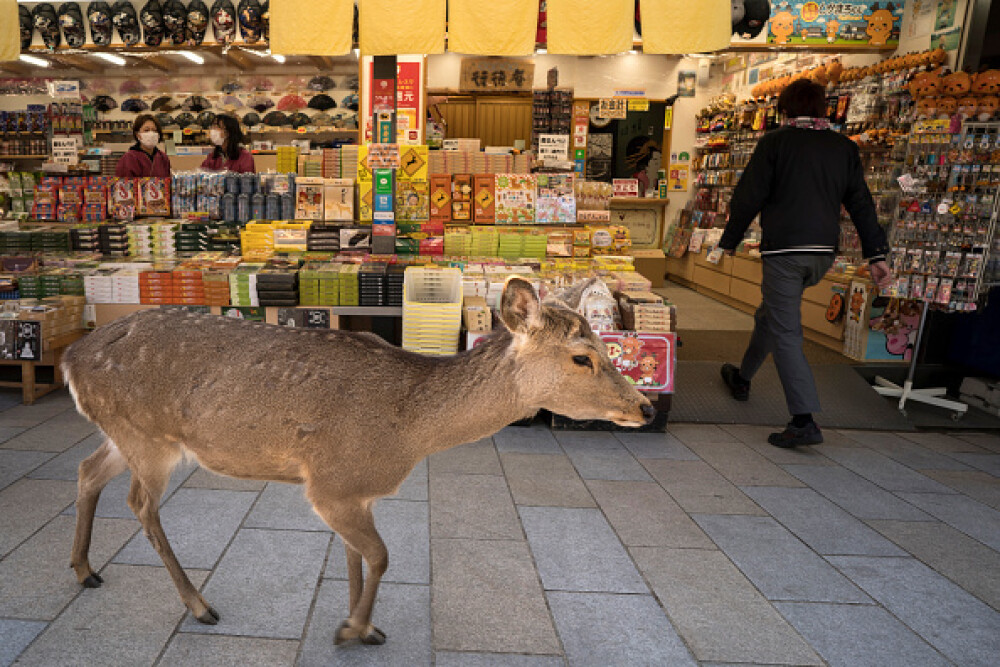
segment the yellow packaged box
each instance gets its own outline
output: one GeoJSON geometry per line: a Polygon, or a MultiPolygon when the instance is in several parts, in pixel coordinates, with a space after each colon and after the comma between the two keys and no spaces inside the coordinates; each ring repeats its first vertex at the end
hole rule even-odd
{"type": "Polygon", "coordinates": [[[478,296],[467,296],[464,298],[463,309],[464,321],[466,329],[471,332],[483,332],[492,330],[492,316],[491,311],[484,297],[478,296]]]}

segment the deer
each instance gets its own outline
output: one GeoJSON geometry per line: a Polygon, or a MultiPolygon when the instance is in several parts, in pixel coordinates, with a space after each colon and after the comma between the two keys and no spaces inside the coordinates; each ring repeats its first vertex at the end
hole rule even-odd
{"type": "Polygon", "coordinates": [[[607,420],[624,427],[640,427],[652,421],[656,409],[612,364],[606,347],[581,315],[559,300],[541,300],[529,281],[511,277],[505,284],[497,311],[503,324],[476,347],[454,355],[426,356],[391,345],[374,334],[320,329],[294,329],[197,313],[165,310],[142,310],[104,325],[66,349],[61,367],[78,411],[103,431],[104,443],[79,465],[76,525],[70,564],[81,586],[97,589],[104,581],[87,561],[95,511],[103,486],[128,469],[132,474],[127,502],[163,562],[185,606],[198,622],[215,625],[221,616],[190,582],[170,546],[159,519],[159,504],[175,466],[185,457],[216,473],[238,478],[302,484],[311,507],[344,542],[349,583],[348,617],[337,629],[334,643],[384,644],[387,635],[371,623],[379,583],[388,566],[388,553],[372,519],[375,501],[394,494],[415,466],[431,454],[486,437],[543,409],[578,420],[607,420]]]}

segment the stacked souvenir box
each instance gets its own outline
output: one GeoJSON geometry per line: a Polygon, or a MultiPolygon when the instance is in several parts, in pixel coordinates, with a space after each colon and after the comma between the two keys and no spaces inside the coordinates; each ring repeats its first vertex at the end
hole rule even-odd
{"type": "Polygon", "coordinates": [[[387,267],[385,288],[386,292],[386,301],[385,305],[393,307],[401,307],[403,304],[403,290],[406,264],[392,264],[387,267]]]}
{"type": "Polygon", "coordinates": [[[180,224],[174,234],[176,251],[180,252],[199,252],[209,250],[209,225],[205,223],[193,223],[188,222],[180,224]]]}
{"type": "Polygon", "coordinates": [[[324,148],[322,152],[322,176],[325,178],[341,178],[341,152],[340,148],[324,148]]]}
{"type": "Polygon", "coordinates": [[[471,230],[471,243],[470,256],[483,257],[497,256],[499,249],[499,234],[496,228],[485,226],[474,226],[471,230]]]}
{"type": "Polygon", "coordinates": [[[258,296],[256,286],[257,272],[265,267],[264,263],[255,263],[248,262],[240,264],[229,276],[230,301],[233,306],[255,307],[259,305],[258,296]]]}
{"type": "Polygon", "coordinates": [[[311,263],[304,266],[299,273],[299,297],[300,305],[307,306],[340,306],[340,264],[330,263],[311,263]]]}
{"type": "Polygon", "coordinates": [[[205,297],[204,305],[215,306],[226,306],[230,304],[230,290],[228,272],[224,271],[209,270],[202,272],[202,279],[205,297]]]}
{"type": "Polygon", "coordinates": [[[381,263],[367,263],[362,265],[358,273],[359,293],[359,306],[386,306],[386,265],[381,263]]]}
{"type": "Polygon", "coordinates": [[[340,231],[341,225],[333,223],[318,222],[314,222],[309,228],[307,232],[307,250],[312,251],[317,251],[336,252],[340,250],[340,231]]]}
{"type": "Polygon", "coordinates": [[[293,269],[269,266],[258,272],[256,276],[257,305],[264,306],[297,306],[297,272],[293,269]]]}
{"type": "Polygon", "coordinates": [[[126,225],[119,223],[109,223],[98,227],[99,250],[105,255],[118,256],[127,256],[129,248],[128,241],[128,234],[126,225]]]}
{"type": "Polygon", "coordinates": [[[100,243],[98,227],[92,224],[75,225],[70,231],[71,248],[73,251],[96,252],[100,250],[100,243]]]}
{"type": "Polygon", "coordinates": [[[454,257],[463,257],[471,255],[472,243],[472,236],[468,227],[453,227],[446,228],[444,236],[444,255],[454,257]]]}
{"type": "Polygon", "coordinates": [[[340,306],[356,306],[360,305],[359,264],[346,264],[341,268],[339,285],[340,293],[340,306]]]}

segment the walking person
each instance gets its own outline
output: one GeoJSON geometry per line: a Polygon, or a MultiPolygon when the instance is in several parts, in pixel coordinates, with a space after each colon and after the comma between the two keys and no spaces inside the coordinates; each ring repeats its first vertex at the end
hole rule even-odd
{"type": "Polygon", "coordinates": [[[781,127],[762,136],[732,196],[729,219],[718,247],[732,255],[755,217],[760,213],[762,270],[762,302],[755,314],[755,326],[740,367],[725,363],[720,372],[734,399],[748,401],[752,379],[769,354],[773,357],[792,419],[784,431],[769,435],[770,444],[784,448],[821,443],[824,436],[811,415],[821,410],[815,382],[804,353],[800,309],[803,290],[819,282],[833,263],[839,239],[841,205],[845,207],[857,231],[873,282],[885,288],[892,278],[885,260],[889,249],[884,230],[879,225],[873,200],[865,181],[859,150],[851,140],[828,128],[824,87],[808,80],[799,80],[789,85],[778,98],[777,109],[786,119],[781,127]]]}

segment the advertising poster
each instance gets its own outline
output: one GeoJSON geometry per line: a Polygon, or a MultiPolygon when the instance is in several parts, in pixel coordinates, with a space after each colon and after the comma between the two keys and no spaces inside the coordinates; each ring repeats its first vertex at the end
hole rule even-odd
{"type": "Polygon", "coordinates": [[[934,25],[935,32],[950,28],[954,25],[957,9],[958,0],[938,0],[934,25]]]}
{"type": "Polygon", "coordinates": [[[904,4],[869,0],[846,0],[838,2],[815,2],[793,3],[786,1],[771,3],[771,19],[768,24],[768,43],[792,46],[879,47],[891,48],[898,45],[904,4]]]}
{"type": "Polygon", "coordinates": [[[959,46],[961,35],[961,28],[956,27],[934,34],[931,41],[931,48],[941,48],[947,51],[956,51],[959,46]]]}
{"type": "Polygon", "coordinates": [[[677,91],[679,97],[694,97],[696,92],[696,72],[688,70],[682,70],[678,72],[678,86],[677,91]]]}
{"type": "Polygon", "coordinates": [[[641,391],[657,393],[672,393],[674,389],[674,374],[676,362],[676,354],[675,350],[676,334],[672,333],[652,334],[629,332],[600,332],[599,335],[608,347],[608,353],[614,365],[631,384],[641,391]]]}

